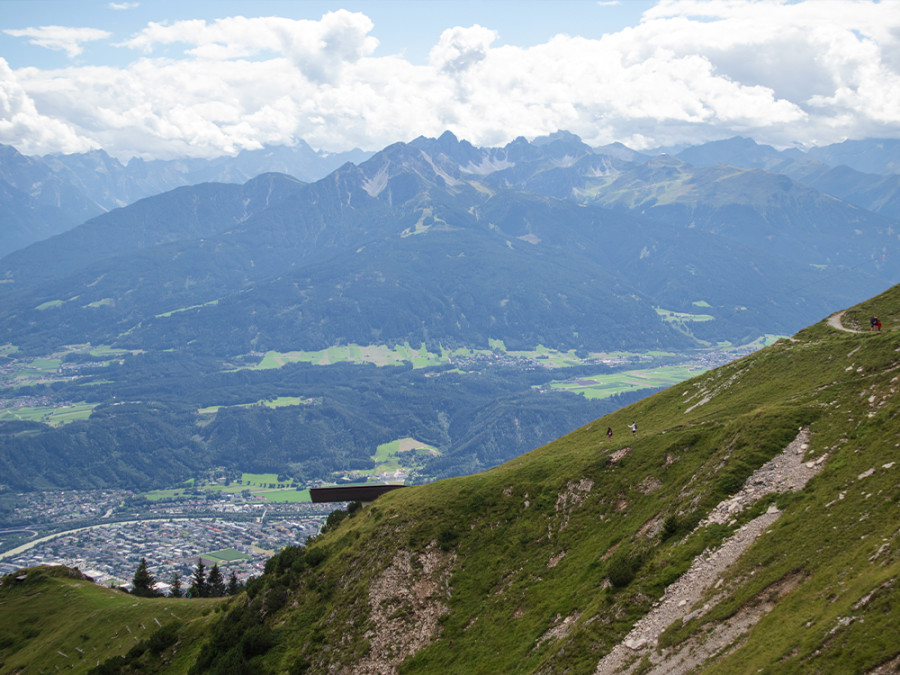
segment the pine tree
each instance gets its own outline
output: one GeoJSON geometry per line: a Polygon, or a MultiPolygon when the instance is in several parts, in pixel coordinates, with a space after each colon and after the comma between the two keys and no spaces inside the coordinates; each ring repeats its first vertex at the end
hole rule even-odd
{"type": "Polygon", "coordinates": [[[215,563],[210,570],[207,580],[208,595],[211,597],[223,597],[226,589],[224,580],[220,570],[219,569],[217,563],[215,563]]]}
{"type": "Polygon", "coordinates": [[[227,595],[232,596],[236,595],[240,590],[240,585],[238,581],[234,570],[232,570],[229,580],[227,590],[227,595]]]}
{"type": "Polygon", "coordinates": [[[193,581],[188,593],[192,597],[208,597],[208,588],[204,564],[202,563],[202,559],[198,559],[197,566],[192,577],[193,581]]]}
{"type": "Polygon", "coordinates": [[[175,573],[172,578],[170,585],[171,586],[170,593],[170,597],[179,598],[183,597],[183,593],[181,585],[181,580],[179,575],[175,573]]]}
{"type": "Polygon", "coordinates": [[[153,588],[155,580],[148,570],[145,558],[141,558],[140,562],[133,577],[132,584],[133,588],[132,593],[136,595],[148,597],[158,595],[153,588]]]}

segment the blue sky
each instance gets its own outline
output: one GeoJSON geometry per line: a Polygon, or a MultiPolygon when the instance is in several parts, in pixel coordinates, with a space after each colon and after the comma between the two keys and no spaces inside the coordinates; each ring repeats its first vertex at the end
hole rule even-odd
{"type": "Polygon", "coordinates": [[[778,147],[826,145],[850,138],[900,137],[900,0],[661,0],[655,1],[535,0],[376,0],[344,2],[122,0],[118,2],[37,0],[0,0],[0,141],[30,155],[102,148],[118,158],[208,157],[303,140],[319,150],[379,149],[393,142],[450,131],[479,146],[500,146],[519,136],[532,138],[564,128],[594,146],[619,141],[637,150],[698,143],[741,135],[778,147]]]}
{"type": "MultiPolygon", "coordinates": [[[[642,12],[656,4],[648,0],[636,0],[599,2],[591,0],[362,0],[351,2],[328,2],[317,0],[248,0],[189,1],[157,0],[109,2],[90,0],[0,0],[0,29],[18,29],[46,25],[91,27],[109,31],[114,42],[125,40],[151,22],[165,22],[201,18],[209,20],[238,15],[247,17],[280,16],[295,19],[318,20],[325,13],[343,8],[368,15],[375,25],[374,33],[380,42],[378,54],[403,54],[414,63],[425,63],[430,49],[447,27],[478,24],[499,30],[501,43],[530,46],[542,43],[558,33],[596,37],[639,23],[642,12]]],[[[43,68],[65,67],[70,62],[65,53],[30,44],[28,40],[0,33],[0,53],[14,69],[31,65],[43,68]]],[[[135,56],[127,50],[104,43],[85,46],[84,62],[125,65],[135,56]]]]}

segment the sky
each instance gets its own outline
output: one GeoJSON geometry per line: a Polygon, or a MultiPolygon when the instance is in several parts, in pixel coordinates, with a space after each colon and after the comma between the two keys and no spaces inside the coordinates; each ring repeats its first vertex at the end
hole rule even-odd
{"type": "Polygon", "coordinates": [[[320,151],[378,150],[392,143],[449,132],[478,146],[500,147],[520,136],[531,139],[563,129],[596,147],[619,141],[636,150],[676,147],[743,135],[778,148],[806,148],[862,138],[900,138],[900,0],[362,0],[343,2],[312,0],[117,0],[0,0],[0,141],[28,155],[82,152],[100,148],[121,160],[208,157],[303,141],[320,151]]]}

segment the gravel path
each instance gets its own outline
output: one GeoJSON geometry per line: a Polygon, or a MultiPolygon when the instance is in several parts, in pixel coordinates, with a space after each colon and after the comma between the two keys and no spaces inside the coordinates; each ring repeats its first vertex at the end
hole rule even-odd
{"type": "MultiPolygon", "coordinates": [[[[664,672],[668,672],[664,657],[658,656],[654,649],[660,634],[675,621],[683,621],[708,610],[707,606],[693,612],[691,610],[709,588],[719,584],[726,569],[740,557],[747,548],[777,520],[781,513],[773,504],[767,512],[746,524],[714,551],[706,551],[695,559],[688,571],[667,588],[663,596],[646,615],[639,620],[621,643],[601,660],[596,670],[596,675],[615,675],[631,672],[645,655],[664,672]]],[[[698,527],[702,527],[712,522],[726,523],[738,513],[765,495],[775,492],[798,491],[804,487],[807,481],[824,467],[825,454],[814,461],[802,461],[809,442],[809,429],[801,429],[796,438],[775,458],[758,469],[746,482],[742,490],[728,500],[722,501],[698,527]]],[[[708,653],[693,654],[694,663],[698,664],[713,654],[713,648],[710,644],[708,653]]]]}
{"type": "Polygon", "coordinates": [[[845,327],[842,323],[842,318],[845,312],[845,309],[830,316],[827,320],[827,324],[833,328],[846,332],[855,333],[866,333],[867,331],[853,329],[845,327]]]}

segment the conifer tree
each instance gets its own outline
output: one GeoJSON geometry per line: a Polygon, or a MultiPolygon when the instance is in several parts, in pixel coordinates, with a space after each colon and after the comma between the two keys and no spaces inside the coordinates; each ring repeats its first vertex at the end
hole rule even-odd
{"type": "Polygon", "coordinates": [[[208,597],[208,587],[205,569],[202,559],[198,558],[198,562],[192,577],[193,580],[189,592],[190,597],[208,597]]]}
{"type": "Polygon", "coordinates": [[[211,597],[221,597],[225,595],[226,588],[224,579],[218,567],[217,563],[215,563],[210,570],[207,580],[208,595],[211,597]]]}
{"type": "Polygon", "coordinates": [[[179,575],[175,573],[172,578],[170,585],[170,597],[179,598],[183,597],[183,593],[181,585],[181,580],[179,575]]]}
{"type": "Polygon", "coordinates": [[[238,581],[234,570],[232,570],[229,580],[227,590],[227,595],[232,596],[236,595],[240,590],[240,585],[238,581]]]}
{"type": "Polygon", "coordinates": [[[147,564],[145,558],[141,558],[140,562],[135,572],[132,582],[133,587],[132,592],[133,594],[147,597],[157,595],[153,587],[156,581],[147,568],[147,564]]]}

